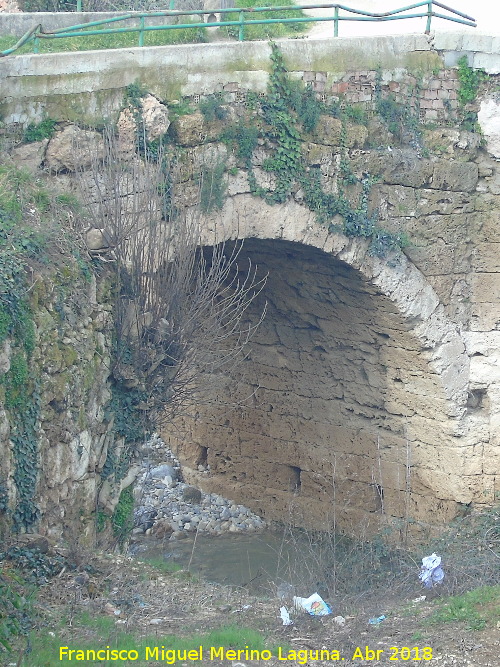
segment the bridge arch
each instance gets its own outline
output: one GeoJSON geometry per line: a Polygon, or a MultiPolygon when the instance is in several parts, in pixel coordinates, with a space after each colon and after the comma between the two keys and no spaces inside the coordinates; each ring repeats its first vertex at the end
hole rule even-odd
{"type": "Polygon", "coordinates": [[[462,419],[466,413],[468,382],[468,357],[457,327],[448,319],[436,294],[423,275],[401,251],[384,260],[369,255],[366,240],[330,233],[297,201],[271,207],[245,193],[229,197],[221,213],[204,219],[205,242],[244,239],[243,254],[270,276],[259,303],[254,304],[256,315],[266,299],[269,311],[253,343],[243,370],[243,382],[237,382],[209,408],[200,408],[198,419],[183,424],[188,435],[180,440],[165,434],[183,459],[188,478],[206,490],[216,491],[249,505],[271,519],[286,519],[292,513],[294,524],[326,528],[334,524],[351,531],[354,525],[378,527],[381,515],[427,523],[442,522],[453,517],[461,504],[472,499],[461,473],[462,419]],[[233,408],[237,396],[241,403],[233,408]]]}

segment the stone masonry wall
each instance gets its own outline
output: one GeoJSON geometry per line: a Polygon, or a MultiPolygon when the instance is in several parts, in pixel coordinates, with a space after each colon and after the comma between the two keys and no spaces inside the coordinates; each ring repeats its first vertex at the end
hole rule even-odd
{"type": "MultiPolygon", "coordinates": [[[[81,543],[94,544],[98,500],[105,484],[103,469],[109,449],[113,448],[118,455],[123,444],[116,436],[105,410],[110,398],[109,386],[111,334],[113,330],[112,308],[109,302],[109,285],[106,280],[85,279],[73,262],[52,272],[47,270],[35,275],[30,297],[35,329],[35,345],[30,360],[31,371],[39,389],[39,407],[36,424],[37,452],[32,463],[36,470],[33,500],[40,518],[30,528],[55,539],[62,536],[74,545],[81,543]]],[[[15,481],[16,466],[23,465],[22,461],[16,463],[15,437],[19,427],[16,414],[10,406],[7,390],[2,381],[0,389],[0,480],[7,495],[8,507],[3,507],[0,516],[0,528],[8,527],[21,501],[15,481]]],[[[4,379],[19,353],[15,341],[8,339],[0,347],[0,378],[4,379]]],[[[130,484],[134,477],[134,472],[131,477],[122,480],[98,507],[102,510],[112,511],[122,488],[130,484]]],[[[30,405],[25,405],[20,410],[30,409],[30,405]]]]}

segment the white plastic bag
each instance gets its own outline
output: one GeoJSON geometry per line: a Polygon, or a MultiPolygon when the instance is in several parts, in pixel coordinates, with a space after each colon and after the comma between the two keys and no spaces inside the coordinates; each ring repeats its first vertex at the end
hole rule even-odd
{"type": "Polygon", "coordinates": [[[288,611],[284,605],[280,609],[280,615],[284,626],[292,625],[294,623],[293,622],[290,617],[288,611]]]}
{"type": "Polygon", "coordinates": [[[444,578],[444,572],[441,567],[441,557],[434,553],[430,556],[422,558],[422,564],[421,571],[419,575],[419,578],[426,588],[431,588],[435,584],[441,584],[444,578]]]}
{"type": "Polygon", "coordinates": [[[294,596],[293,600],[295,608],[306,612],[313,616],[323,616],[331,613],[331,609],[317,593],[313,593],[309,598],[303,598],[294,596]]]}

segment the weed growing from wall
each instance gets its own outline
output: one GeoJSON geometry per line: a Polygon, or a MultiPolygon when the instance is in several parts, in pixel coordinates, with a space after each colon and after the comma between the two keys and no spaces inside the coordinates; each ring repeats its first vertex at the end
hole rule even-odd
{"type": "Polygon", "coordinates": [[[382,92],[382,71],[380,67],[377,70],[375,84],[375,108],[376,112],[386,124],[388,130],[400,141],[404,140],[406,136],[418,146],[421,142],[419,115],[420,101],[422,82],[421,77],[417,78],[415,86],[409,90],[407,96],[408,100],[406,104],[397,103],[394,93],[389,93],[384,96],[382,92]]]}
{"type": "Polygon", "coordinates": [[[467,109],[467,105],[474,103],[477,97],[481,83],[486,79],[486,73],[481,69],[474,69],[468,65],[468,61],[467,56],[463,55],[458,61],[458,78],[460,85],[457,94],[460,105],[461,126],[466,130],[473,132],[481,132],[480,128],[477,121],[477,112],[469,109],[467,109]]]}
{"type": "Polygon", "coordinates": [[[29,123],[24,132],[23,139],[25,143],[28,143],[40,141],[44,139],[50,139],[53,135],[55,131],[57,122],[53,119],[47,118],[39,123],[29,123]]]}
{"type": "MultiPolygon", "coordinates": [[[[52,233],[57,232],[58,243],[62,243],[62,235],[59,228],[54,229],[51,218],[42,218],[41,231],[35,231],[26,221],[26,212],[40,214],[59,212],[68,202],[53,200],[48,192],[35,181],[31,173],[8,165],[0,166],[0,346],[8,339],[11,347],[10,366],[8,371],[0,375],[0,398],[7,411],[10,428],[10,439],[12,443],[13,479],[15,487],[15,506],[10,517],[15,530],[22,531],[32,529],[38,520],[39,512],[35,501],[39,467],[38,434],[41,404],[39,369],[32,359],[36,340],[32,309],[29,300],[34,293],[29,282],[27,267],[34,259],[39,265],[49,262],[46,252],[52,233]]],[[[65,271],[74,271],[65,267],[65,271]]]]}
{"type": "Polygon", "coordinates": [[[458,78],[460,86],[457,92],[459,102],[463,106],[476,100],[480,85],[484,81],[486,77],[484,70],[480,69],[474,69],[469,66],[467,56],[465,55],[458,60],[458,78]]]}
{"type": "Polygon", "coordinates": [[[224,179],[224,174],[226,166],[224,162],[219,162],[213,167],[205,166],[200,175],[201,188],[200,193],[200,205],[202,212],[206,214],[211,212],[215,209],[221,210],[225,202],[226,189],[224,179]]]}
{"type": "Polygon", "coordinates": [[[210,95],[209,95],[199,103],[199,108],[206,121],[210,122],[216,120],[224,120],[227,116],[227,112],[222,105],[223,101],[222,93],[215,93],[210,95]]]}
{"type": "Polygon", "coordinates": [[[7,651],[12,651],[13,649],[11,642],[20,635],[26,634],[31,624],[30,619],[31,611],[31,601],[26,597],[24,588],[17,574],[13,570],[0,573],[0,645],[7,651]]]}
{"type": "Polygon", "coordinates": [[[22,194],[28,183],[28,174],[11,167],[0,169],[0,176],[3,187],[0,200],[0,343],[9,338],[14,345],[9,370],[0,377],[4,405],[9,412],[13,449],[14,471],[13,477],[17,495],[15,508],[12,518],[15,530],[24,530],[33,526],[38,518],[38,510],[35,503],[35,494],[38,472],[38,445],[37,430],[40,408],[40,398],[37,380],[29,362],[35,345],[35,334],[31,311],[27,298],[28,287],[23,262],[27,258],[38,253],[41,246],[34,232],[21,226],[23,206],[22,194]]]}
{"type": "Polygon", "coordinates": [[[112,516],[111,522],[114,534],[120,544],[124,543],[133,527],[133,515],[134,501],[132,487],[126,487],[121,493],[117,504],[112,516]]]}

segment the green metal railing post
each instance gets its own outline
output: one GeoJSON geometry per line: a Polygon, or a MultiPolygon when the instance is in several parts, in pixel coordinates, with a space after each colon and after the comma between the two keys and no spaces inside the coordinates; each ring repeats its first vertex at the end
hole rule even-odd
{"type": "Polygon", "coordinates": [[[144,34],[145,20],[144,16],[141,16],[140,21],[139,42],[139,47],[143,47],[144,45],[144,34]]]}
{"type": "Polygon", "coordinates": [[[33,42],[34,42],[33,49],[33,53],[38,54],[39,52],[40,42],[39,38],[35,36],[33,42]]]}
{"type": "Polygon", "coordinates": [[[338,26],[339,20],[338,22],[339,12],[339,8],[336,4],[334,12],[334,37],[338,37],[338,26]]]}
{"type": "Polygon", "coordinates": [[[433,4],[432,0],[429,0],[428,5],[427,20],[425,33],[428,34],[430,33],[431,23],[432,14],[433,8],[432,6],[433,4]]]}
{"type": "Polygon", "coordinates": [[[82,8],[82,0],[77,0],[76,11],[81,13],[83,11],[82,8]]]}
{"type": "Polygon", "coordinates": [[[170,0],[169,5],[169,10],[174,10],[175,6],[175,0],[170,0]]]}
{"type": "Polygon", "coordinates": [[[238,37],[239,41],[244,41],[245,37],[244,28],[244,12],[240,12],[239,15],[239,23],[240,21],[239,30],[239,35],[238,37]]]}

